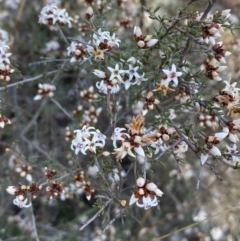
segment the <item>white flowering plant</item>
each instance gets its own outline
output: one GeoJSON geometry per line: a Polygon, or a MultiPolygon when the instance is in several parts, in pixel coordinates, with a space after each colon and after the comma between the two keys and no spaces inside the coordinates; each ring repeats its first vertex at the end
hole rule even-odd
{"type": "MultiPolygon", "coordinates": [[[[2,165],[2,174],[1,186],[6,190],[0,211],[9,221],[4,227],[18,227],[17,237],[27,240],[30,232],[30,239],[35,241],[52,239],[50,233],[56,232],[55,240],[161,240],[173,235],[177,226],[194,222],[198,229],[184,233],[178,232],[180,240],[189,240],[193,237],[203,240],[223,240],[238,238],[238,233],[224,228],[220,238],[217,225],[226,227],[226,221],[209,223],[208,234],[199,224],[217,212],[219,208],[212,208],[210,204],[220,207],[224,195],[229,197],[233,210],[238,210],[231,195],[238,187],[232,177],[239,178],[240,164],[239,142],[240,122],[240,93],[239,81],[240,35],[238,31],[239,16],[229,9],[225,9],[214,0],[199,4],[198,0],[176,1],[176,8],[163,2],[160,8],[158,1],[109,0],[57,1],[51,0],[28,3],[33,10],[30,14],[26,1],[6,1],[0,3],[3,9],[1,17],[4,21],[18,11],[16,23],[0,24],[0,114],[2,165]],[[226,191],[227,182],[237,188],[226,191]],[[223,181],[214,193],[216,180],[223,181]],[[23,225],[21,219],[28,224],[23,225]]],[[[3,231],[5,240],[12,239],[12,233],[3,231]]],[[[234,215],[227,220],[237,220],[234,215]]]]}

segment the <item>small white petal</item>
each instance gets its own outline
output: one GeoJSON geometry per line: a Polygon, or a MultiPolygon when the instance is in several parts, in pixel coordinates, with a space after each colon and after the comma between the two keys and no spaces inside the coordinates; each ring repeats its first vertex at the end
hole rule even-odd
{"type": "Polygon", "coordinates": [[[139,147],[136,148],[136,146],[134,149],[137,154],[141,156],[145,157],[145,154],[143,149],[140,145],[139,147]]]}
{"type": "Polygon", "coordinates": [[[154,46],[159,40],[157,39],[152,39],[147,42],[147,46],[150,47],[154,46]]]}
{"type": "Polygon", "coordinates": [[[221,156],[221,152],[220,151],[216,146],[212,146],[213,147],[209,150],[210,151],[208,152],[214,156],[221,156]]]}
{"type": "Polygon", "coordinates": [[[201,160],[201,164],[204,165],[204,164],[207,160],[208,158],[208,154],[201,154],[200,158],[201,160]]]}
{"type": "Polygon", "coordinates": [[[14,186],[9,186],[6,190],[9,194],[14,195],[16,190],[16,187],[14,186]]]}
{"type": "Polygon", "coordinates": [[[143,187],[146,181],[143,177],[139,177],[136,181],[137,186],[139,187],[143,187]]]}
{"type": "Polygon", "coordinates": [[[130,205],[131,205],[137,202],[138,200],[138,198],[135,198],[134,194],[133,193],[130,199],[129,204],[130,205]]]}

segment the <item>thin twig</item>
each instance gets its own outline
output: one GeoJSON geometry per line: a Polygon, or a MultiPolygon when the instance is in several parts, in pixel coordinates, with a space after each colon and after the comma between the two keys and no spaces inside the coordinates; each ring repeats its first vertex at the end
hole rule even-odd
{"type": "Polygon", "coordinates": [[[113,224],[118,217],[121,216],[121,215],[124,210],[120,210],[115,216],[115,217],[110,220],[104,228],[102,232],[103,235],[109,227],[109,226],[113,224]]]}
{"type": "Polygon", "coordinates": [[[36,222],[33,210],[33,206],[31,204],[31,217],[33,229],[33,234],[35,238],[36,241],[40,241],[37,230],[36,226],[36,222]]]}
{"type": "Polygon", "coordinates": [[[111,202],[111,200],[108,200],[99,210],[97,213],[84,224],[80,227],[80,231],[81,231],[93,221],[97,218],[100,214],[111,202]]]}
{"type": "Polygon", "coordinates": [[[0,87],[0,91],[3,90],[9,89],[9,88],[23,84],[29,82],[40,79],[41,78],[45,76],[48,76],[57,72],[59,71],[57,70],[53,70],[55,71],[51,71],[45,74],[39,75],[32,78],[27,79],[14,83],[7,85],[3,87],[0,87]]]}
{"type": "Polygon", "coordinates": [[[69,119],[73,120],[72,116],[61,106],[59,102],[58,102],[53,98],[51,98],[51,101],[65,114],[69,119]]]}
{"type": "Polygon", "coordinates": [[[60,26],[58,24],[58,30],[59,32],[66,44],[70,44],[69,43],[62,30],[60,26]]]}
{"type": "Polygon", "coordinates": [[[218,0],[209,0],[209,3],[202,16],[200,19],[201,21],[205,19],[213,6],[217,1],[218,0]]]}

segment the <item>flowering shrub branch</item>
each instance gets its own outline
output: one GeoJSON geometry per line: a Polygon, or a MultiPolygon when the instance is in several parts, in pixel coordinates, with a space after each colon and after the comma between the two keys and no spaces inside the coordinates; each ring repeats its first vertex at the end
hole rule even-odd
{"type": "MultiPolygon", "coordinates": [[[[15,180],[16,185],[9,183],[5,190],[14,197],[13,204],[21,208],[34,208],[35,199],[46,197],[50,205],[56,198],[63,202],[69,199],[74,200],[82,195],[99,210],[80,227],[80,232],[100,216],[104,216],[103,233],[119,218],[135,217],[138,208],[145,210],[160,206],[160,201],[168,195],[160,176],[164,174],[164,166],[174,165],[178,173],[183,173],[184,163],[190,163],[197,172],[196,189],[201,189],[201,178],[207,165],[219,180],[221,177],[214,163],[222,164],[235,170],[240,170],[240,157],[237,143],[239,142],[240,120],[238,116],[240,95],[237,80],[229,78],[226,73],[228,58],[232,53],[225,48],[222,34],[226,29],[233,31],[234,27],[230,20],[230,9],[211,13],[216,0],[209,1],[204,12],[190,11],[189,7],[197,0],[191,0],[180,9],[176,17],[160,16],[158,12],[160,8],[153,10],[143,7],[155,26],[155,32],[136,25],[126,14],[125,9],[128,1],[100,1],[95,2],[86,0],[86,10],[82,18],[70,16],[71,12],[53,3],[48,4],[40,10],[38,23],[61,39],[64,50],[58,51],[58,45],[54,46],[56,52],[55,56],[32,63],[30,67],[46,65],[43,74],[10,83],[15,67],[10,61],[14,54],[9,53],[8,38],[0,38],[0,77],[2,84],[0,91],[15,91],[38,81],[31,98],[34,108],[26,110],[25,125],[14,118],[6,117],[7,109],[1,108],[0,127],[8,130],[6,124],[12,124],[19,131],[19,146],[9,142],[6,151],[12,158],[17,160],[13,168],[23,180],[15,180]],[[108,21],[108,15],[116,13],[122,11],[118,25],[108,21]],[[30,157],[35,151],[38,155],[37,160],[30,162],[30,157]],[[46,143],[41,139],[43,133],[49,137],[46,143]],[[52,66],[57,66],[55,70],[51,70],[52,66]],[[46,121],[48,117],[55,121],[46,121]]],[[[38,241],[36,221],[33,216],[34,235],[38,241]]],[[[15,106],[21,109],[19,100],[15,106]]],[[[49,53],[44,49],[43,54],[49,53]]]]}

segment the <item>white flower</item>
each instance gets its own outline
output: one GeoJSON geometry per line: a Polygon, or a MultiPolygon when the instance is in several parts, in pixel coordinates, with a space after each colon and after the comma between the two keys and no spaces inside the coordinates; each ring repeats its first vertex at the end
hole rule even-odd
{"type": "Polygon", "coordinates": [[[73,20],[70,16],[69,18],[67,11],[66,13],[66,9],[59,9],[56,4],[51,4],[47,5],[41,10],[38,23],[48,25],[55,25],[58,21],[60,25],[63,25],[68,24],[69,29],[71,27],[71,23],[73,20]]]}
{"type": "Polygon", "coordinates": [[[137,72],[137,71],[139,68],[139,66],[133,67],[130,63],[129,65],[129,69],[124,72],[129,75],[129,80],[131,80],[134,78],[132,77],[138,78],[140,76],[137,72]]]}
{"type": "Polygon", "coordinates": [[[26,204],[28,200],[27,198],[23,201],[20,200],[18,196],[13,200],[13,204],[18,206],[20,208],[29,208],[32,204],[31,203],[27,204],[26,204]]]}
{"type": "Polygon", "coordinates": [[[114,129],[114,131],[111,137],[111,140],[113,140],[113,145],[116,149],[117,148],[116,141],[119,140],[124,141],[124,136],[128,137],[129,139],[130,137],[131,136],[127,133],[122,133],[123,130],[127,130],[125,128],[121,128],[117,127],[114,129]]]}
{"type": "Polygon", "coordinates": [[[45,95],[49,96],[50,98],[54,96],[53,90],[54,92],[56,89],[57,88],[53,85],[46,83],[44,84],[39,84],[38,87],[39,88],[38,91],[38,96],[37,94],[34,98],[34,100],[38,100],[42,99],[45,95]]]}
{"type": "Polygon", "coordinates": [[[154,142],[152,142],[150,146],[154,148],[155,150],[154,154],[156,155],[160,150],[163,151],[165,150],[165,147],[162,139],[159,139],[154,142]]]}
{"type": "Polygon", "coordinates": [[[97,87],[99,92],[102,93],[107,94],[108,90],[108,87],[103,80],[101,82],[97,82],[96,84],[96,88],[97,87]]]}
{"type": "Polygon", "coordinates": [[[79,152],[80,151],[85,155],[86,155],[85,150],[84,152],[86,144],[81,137],[77,136],[74,140],[72,140],[71,148],[73,151],[75,147],[75,154],[77,155],[79,152]]]}
{"type": "Polygon", "coordinates": [[[226,132],[227,134],[228,139],[232,142],[235,143],[239,141],[239,139],[237,135],[231,132],[230,131],[228,127],[224,127],[223,130],[223,132],[226,132]]]}
{"type": "Polygon", "coordinates": [[[132,149],[132,145],[128,142],[122,142],[122,143],[121,147],[117,148],[114,149],[114,151],[117,155],[117,159],[120,160],[122,160],[127,154],[133,157],[136,157],[131,150],[132,149]]]}
{"type": "Polygon", "coordinates": [[[96,133],[94,133],[94,134],[91,139],[92,140],[86,139],[84,141],[85,147],[84,145],[82,153],[86,153],[87,150],[96,154],[96,148],[99,147],[103,148],[105,144],[105,141],[106,137],[102,134],[105,138],[98,138],[98,134],[96,133]]]}
{"type": "Polygon", "coordinates": [[[239,161],[239,157],[236,155],[239,151],[238,152],[237,147],[235,143],[232,147],[231,147],[227,145],[226,144],[227,152],[227,153],[231,155],[233,161],[235,162],[239,161]]]}
{"type": "Polygon", "coordinates": [[[74,133],[77,133],[77,137],[80,138],[88,138],[90,137],[93,132],[94,134],[93,130],[96,128],[92,127],[88,127],[85,125],[84,125],[81,130],[75,130],[74,133]]]}
{"type": "MultiPolygon", "coordinates": [[[[134,82],[138,85],[139,85],[144,81],[148,81],[148,79],[146,78],[144,78],[145,73],[143,73],[143,74],[138,76],[137,78],[136,76],[136,81],[134,82]]],[[[133,83],[132,84],[133,86],[133,83]]]]}
{"type": "Polygon", "coordinates": [[[99,130],[95,130],[95,128],[93,127],[88,127],[87,129],[86,125],[84,126],[83,126],[82,130],[77,130],[73,131],[78,134],[77,135],[76,138],[72,140],[71,147],[72,150],[76,150],[75,151],[76,156],[80,150],[85,156],[87,150],[96,154],[96,150],[98,147],[103,148],[105,144],[105,142],[106,136],[102,134],[99,130]]]}
{"type": "Polygon", "coordinates": [[[225,88],[221,90],[221,92],[225,92],[225,93],[229,94],[234,97],[238,97],[238,93],[240,89],[240,88],[236,88],[237,82],[235,82],[231,84],[230,85],[230,80],[228,81],[224,81],[225,85],[226,84],[225,88]]]}
{"type": "Polygon", "coordinates": [[[128,90],[130,86],[136,84],[137,82],[137,80],[136,80],[133,82],[132,83],[130,79],[123,79],[125,80],[121,82],[123,83],[126,90],[128,90]]]}
{"type": "Polygon", "coordinates": [[[0,63],[6,62],[6,63],[10,64],[10,60],[7,58],[9,57],[13,54],[10,53],[0,52],[0,63]]]}
{"type": "Polygon", "coordinates": [[[107,44],[111,47],[115,46],[115,44],[118,48],[119,47],[119,43],[122,41],[116,37],[114,32],[112,36],[110,36],[110,37],[107,44]]]}
{"type": "Polygon", "coordinates": [[[72,44],[67,48],[68,53],[67,53],[69,57],[70,55],[70,54],[75,52],[76,48],[77,45],[79,45],[75,42],[70,43],[72,44]]]}
{"type": "Polygon", "coordinates": [[[182,74],[182,72],[176,72],[176,67],[173,63],[172,66],[171,70],[162,69],[164,70],[162,70],[167,76],[167,80],[165,81],[169,81],[168,82],[172,80],[176,86],[178,85],[178,81],[177,77],[181,76],[182,74]]]}
{"type": "Polygon", "coordinates": [[[138,200],[136,203],[137,206],[141,208],[144,207],[145,211],[146,210],[150,208],[158,205],[158,201],[156,196],[155,195],[152,199],[149,194],[147,197],[143,196],[142,201],[142,202],[141,204],[138,200]]]}
{"type": "Polygon", "coordinates": [[[176,154],[185,153],[188,149],[188,144],[184,141],[182,141],[179,145],[175,146],[178,148],[174,150],[175,155],[176,154]]]}
{"type": "Polygon", "coordinates": [[[60,23],[61,24],[68,24],[68,28],[71,28],[72,26],[72,24],[73,18],[72,18],[68,16],[68,11],[67,13],[65,9],[62,10],[65,10],[65,11],[62,12],[64,13],[59,14],[58,20],[60,23]]]}
{"type": "Polygon", "coordinates": [[[111,77],[110,75],[109,79],[112,80],[115,78],[122,82],[123,82],[121,75],[121,74],[125,73],[125,70],[119,70],[119,66],[117,63],[115,66],[115,69],[114,69],[110,67],[108,67],[108,68],[111,73],[111,77]]]}
{"type": "Polygon", "coordinates": [[[153,182],[147,183],[145,178],[141,177],[140,177],[136,180],[137,188],[131,196],[130,198],[129,205],[136,203],[137,206],[142,208],[143,206],[145,209],[146,210],[154,206],[157,206],[158,204],[157,196],[161,196],[160,197],[164,194],[163,193],[153,182]]]}
{"type": "Polygon", "coordinates": [[[105,94],[107,94],[109,89],[110,91],[110,93],[113,94],[118,93],[120,90],[120,85],[119,87],[118,82],[116,79],[112,79],[114,80],[108,82],[108,83],[107,85],[103,79],[101,82],[96,82],[96,87],[97,87],[99,92],[105,94]]]}
{"type": "Polygon", "coordinates": [[[110,38],[110,33],[107,31],[103,31],[100,29],[98,29],[97,33],[94,33],[93,36],[94,41],[96,46],[99,46],[100,43],[106,41],[104,40],[108,41],[110,38]]]}

